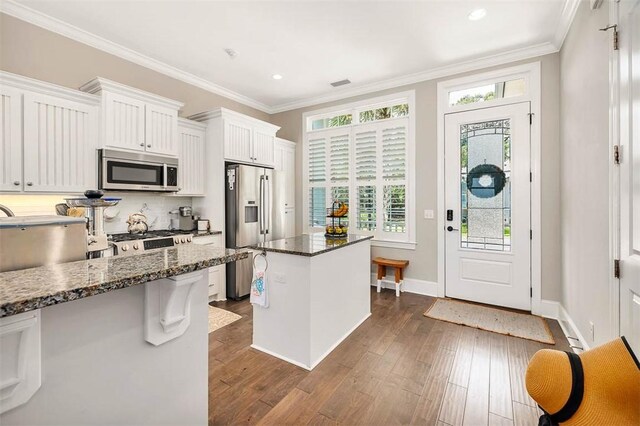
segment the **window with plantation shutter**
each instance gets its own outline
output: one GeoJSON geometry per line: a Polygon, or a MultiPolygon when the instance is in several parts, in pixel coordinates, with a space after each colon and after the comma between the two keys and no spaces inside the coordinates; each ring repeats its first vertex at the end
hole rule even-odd
{"type": "Polygon", "coordinates": [[[373,235],[376,241],[394,243],[413,243],[412,224],[416,219],[411,211],[410,194],[413,162],[413,93],[408,92],[407,98],[393,98],[388,101],[357,105],[350,110],[344,107],[335,110],[353,117],[353,122],[341,124],[340,128],[318,128],[312,122],[328,117],[335,116],[338,112],[327,112],[322,115],[313,115],[307,118],[307,131],[305,141],[305,173],[303,185],[308,188],[305,211],[308,211],[307,230],[311,232],[320,231],[327,225],[326,210],[335,200],[349,205],[349,213],[343,220],[349,224],[349,233],[363,233],[373,235]],[[377,113],[388,110],[388,114],[377,113]]]}

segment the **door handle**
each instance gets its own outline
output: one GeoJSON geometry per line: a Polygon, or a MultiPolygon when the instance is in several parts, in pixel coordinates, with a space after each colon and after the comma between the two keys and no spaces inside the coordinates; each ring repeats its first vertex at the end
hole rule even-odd
{"type": "Polygon", "coordinates": [[[451,227],[453,226],[449,226],[445,229],[448,229],[446,230],[450,232],[455,231],[459,231],[459,229],[455,228],[451,227]]]}
{"type": "Polygon", "coordinates": [[[266,191],[264,198],[264,202],[263,207],[264,205],[265,229],[265,234],[269,233],[270,220],[271,212],[271,207],[270,203],[271,193],[270,182],[267,175],[265,178],[265,185],[266,191]]]}
{"type": "Polygon", "coordinates": [[[259,209],[259,220],[260,234],[264,234],[264,176],[260,176],[259,195],[259,201],[260,205],[259,209]]]}

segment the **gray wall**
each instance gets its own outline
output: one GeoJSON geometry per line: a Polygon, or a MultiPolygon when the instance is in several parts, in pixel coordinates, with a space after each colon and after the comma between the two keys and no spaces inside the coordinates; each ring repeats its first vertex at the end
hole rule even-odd
{"type": "Polygon", "coordinates": [[[180,115],[185,117],[199,112],[206,111],[219,107],[225,107],[269,122],[269,115],[263,112],[175,79],[94,48],[4,14],[0,14],[0,69],[6,71],[71,88],[77,89],[85,83],[98,76],[185,103],[180,115]]]}
{"type": "Polygon", "coordinates": [[[609,73],[608,68],[610,35],[597,30],[608,24],[608,11],[606,5],[595,11],[591,11],[587,2],[582,2],[560,53],[561,85],[561,174],[562,278],[562,303],[589,345],[603,343],[613,337],[609,315],[609,282],[612,271],[609,266],[609,133],[609,73]],[[594,322],[595,340],[591,340],[589,322],[594,322]]]}
{"type": "MultiPolygon", "coordinates": [[[[437,282],[437,220],[423,220],[423,209],[437,210],[437,140],[437,82],[489,70],[489,69],[452,76],[438,80],[432,80],[333,102],[276,114],[270,118],[273,123],[282,127],[278,133],[280,137],[298,142],[302,141],[302,116],[304,112],[406,90],[415,90],[417,119],[416,140],[416,206],[417,248],[413,250],[374,248],[373,255],[409,259],[411,263],[405,273],[408,278],[437,282]]],[[[500,68],[535,61],[541,61],[542,97],[541,116],[542,170],[541,176],[542,194],[542,299],[560,300],[560,229],[559,206],[560,202],[559,179],[559,54],[552,54],[495,68],[500,68]]],[[[296,217],[299,232],[302,228],[302,149],[297,149],[296,204],[296,217]]]]}

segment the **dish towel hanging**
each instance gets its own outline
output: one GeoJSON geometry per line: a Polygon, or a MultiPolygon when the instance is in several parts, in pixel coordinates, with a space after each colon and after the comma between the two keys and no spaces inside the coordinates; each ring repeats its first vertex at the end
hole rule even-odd
{"type": "Polygon", "coordinates": [[[265,254],[260,253],[254,256],[253,261],[253,279],[251,284],[250,303],[262,307],[267,308],[268,306],[266,271],[268,266],[268,262],[265,254]],[[257,265],[256,259],[261,258],[264,260],[264,267],[257,265]]]}

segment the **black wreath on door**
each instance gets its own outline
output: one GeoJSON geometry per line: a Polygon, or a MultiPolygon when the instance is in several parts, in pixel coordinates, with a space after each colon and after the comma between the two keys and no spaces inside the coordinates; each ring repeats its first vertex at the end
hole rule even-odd
{"type": "Polygon", "coordinates": [[[481,198],[492,198],[499,194],[504,188],[506,181],[506,176],[503,170],[498,166],[491,164],[482,164],[475,167],[468,173],[467,180],[467,189],[475,196],[481,198]],[[489,178],[492,182],[483,185],[481,182],[481,178],[489,178]]]}

